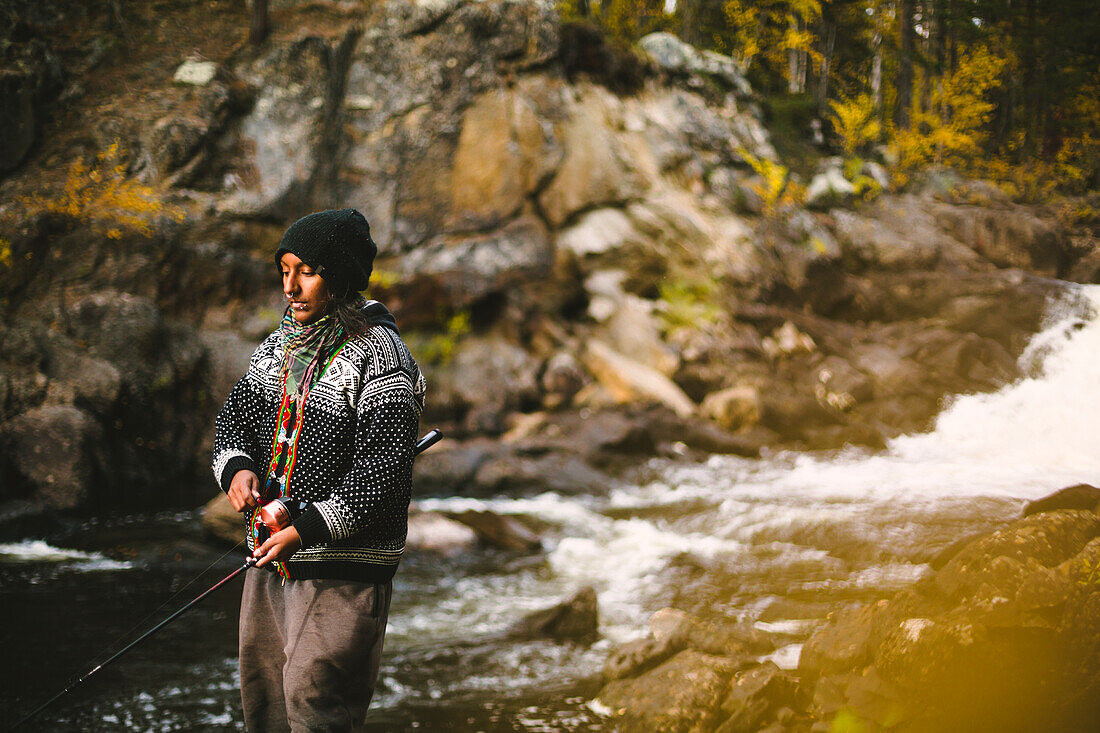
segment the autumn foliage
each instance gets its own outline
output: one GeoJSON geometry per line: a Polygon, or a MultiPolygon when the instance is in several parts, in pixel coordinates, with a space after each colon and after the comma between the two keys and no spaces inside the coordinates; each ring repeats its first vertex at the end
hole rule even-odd
{"type": "Polygon", "coordinates": [[[87,224],[108,238],[119,240],[127,230],[146,236],[152,236],[158,218],[167,217],[175,221],[182,221],[185,213],[178,207],[165,202],[157,189],[127,176],[123,153],[117,142],[95,156],[91,164],[80,158],[69,166],[62,190],[56,192],[32,194],[22,200],[29,213],[53,213],[87,224]]]}

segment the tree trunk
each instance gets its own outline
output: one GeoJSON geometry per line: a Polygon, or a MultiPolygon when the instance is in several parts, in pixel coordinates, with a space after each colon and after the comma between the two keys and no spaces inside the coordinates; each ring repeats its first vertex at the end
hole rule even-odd
{"type": "Polygon", "coordinates": [[[883,107],[882,73],[883,65],[883,41],[881,32],[876,30],[873,39],[874,56],[873,57],[870,84],[872,97],[874,102],[875,109],[881,111],[883,107]]]}
{"type": "Polygon", "coordinates": [[[899,0],[898,9],[899,41],[898,67],[896,77],[897,101],[894,113],[894,122],[899,129],[910,129],[910,109],[912,101],[913,81],[913,57],[915,33],[913,22],[915,0],[899,0]]]}
{"type": "Polygon", "coordinates": [[[252,0],[252,8],[250,29],[249,36],[249,42],[254,45],[260,45],[266,38],[269,31],[268,0],[252,0]]]}
{"type": "Polygon", "coordinates": [[[820,68],[815,102],[820,114],[824,114],[827,105],[829,76],[831,71],[831,63],[835,50],[837,31],[837,22],[830,21],[825,24],[823,36],[824,41],[822,49],[820,68]]]}

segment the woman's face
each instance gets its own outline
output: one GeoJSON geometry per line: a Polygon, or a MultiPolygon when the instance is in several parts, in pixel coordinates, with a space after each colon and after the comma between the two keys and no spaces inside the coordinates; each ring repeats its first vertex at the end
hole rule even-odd
{"type": "Polygon", "coordinates": [[[308,265],[290,252],[283,254],[280,259],[283,291],[289,302],[294,319],[301,324],[311,323],[324,315],[330,302],[330,293],[324,280],[308,265]]]}

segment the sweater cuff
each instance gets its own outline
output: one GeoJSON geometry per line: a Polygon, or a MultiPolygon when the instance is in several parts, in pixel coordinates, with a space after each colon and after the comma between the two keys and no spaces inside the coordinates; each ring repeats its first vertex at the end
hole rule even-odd
{"type": "Polygon", "coordinates": [[[316,545],[330,542],[332,537],[326,521],[320,511],[315,505],[311,504],[293,523],[301,539],[302,545],[301,549],[305,549],[316,545]]]}
{"type": "Polygon", "coordinates": [[[244,470],[248,470],[259,475],[256,469],[255,463],[250,457],[241,455],[230,458],[223,469],[220,479],[220,484],[224,493],[228,494],[233,478],[237,472],[244,470]]]}

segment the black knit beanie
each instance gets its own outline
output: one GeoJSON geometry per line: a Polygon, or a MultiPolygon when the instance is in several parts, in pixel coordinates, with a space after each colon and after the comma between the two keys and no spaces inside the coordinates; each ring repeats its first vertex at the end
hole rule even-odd
{"type": "Polygon", "coordinates": [[[276,266],[281,269],[281,256],[287,252],[294,254],[323,278],[333,296],[343,298],[367,288],[377,248],[371,237],[368,222],[359,212],[353,209],[319,211],[299,219],[287,229],[275,253],[276,266]]]}

